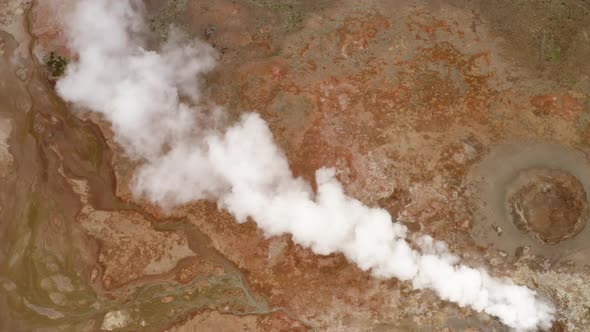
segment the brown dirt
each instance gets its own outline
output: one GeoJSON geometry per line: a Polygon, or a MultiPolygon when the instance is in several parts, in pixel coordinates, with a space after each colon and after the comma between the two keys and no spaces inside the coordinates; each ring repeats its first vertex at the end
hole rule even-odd
{"type": "MultiPolygon", "coordinates": [[[[225,107],[233,117],[244,111],[257,111],[268,121],[277,141],[284,149],[295,173],[311,180],[317,167],[335,166],[348,194],[367,204],[384,207],[410,228],[448,242],[468,263],[493,266],[494,273],[505,275],[548,294],[559,305],[558,325],[574,332],[585,324],[586,292],[574,300],[566,289],[586,278],[588,232],[571,232],[573,216],[565,229],[534,228],[547,239],[561,238],[550,253],[523,237],[514,225],[504,224],[499,232],[492,229],[505,218],[479,211],[488,198],[479,185],[500,177],[504,161],[519,161],[510,153],[493,154],[505,141],[521,147],[547,144],[576,155],[579,169],[586,167],[590,127],[590,68],[588,6],[585,1],[502,1],[498,2],[449,0],[428,2],[371,0],[363,1],[177,1],[151,0],[147,2],[156,34],[173,21],[192,35],[208,40],[221,53],[218,70],[207,78],[209,97],[225,107]],[[539,277],[553,273],[565,273],[569,277],[539,277]]],[[[498,321],[440,301],[430,292],[413,292],[407,284],[392,280],[376,280],[350,264],[341,255],[317,256],[293,243],[288,236],[266,239],[253,223],[237,224],[231,217],[208,202],[194,202],[171,213],[184,228],[171,231],[158,228],[170,224],[170,217],[148,202],[133,198],[127,185],[135,169],[114,142],[108,124],[93,115],[76,113],[88,122],[67,118],[59,106],[37,107],[30,117],[36,125],[40,149],[23,152],[11,151],[17,164],[37,156],[52,184],[46,192],[66,192],[55,199],[68,202],[68,218],[55,218],[54,229],[73,224],[78,236],[95,238],[83,267],[85,281],[90,282],[92,269],[103,265],[111,283],[95,287],[113,288],[112,297],[131,280],[139,288],[173,278],[187,285],[207,275],[244,274],[244,287],[268,304],[261,315],[238,315],[202,309],[206,305],[194,304],[195,317],[178,324],[185,330],[224,325],[232,328],[277,329],[306,326],[329,331],[399,329],[502,330],[498,321]],[[56,171],[62,164],[66,178],[87,178],[89,185],[88,204],[98,211],[110,211],[111,220],[86,219],[81,222],[75,216],[83,208],[64,176],[56,171]],[[156,277],[145,275],[146,263],[171,252],[176,245],[196,253],[194,260],[169,259],[156,277]],[[92,158],[91,148],[71,143],[93,141],[109,147],[92,158]],[[203,236],[197,239],[185,234],[194,227],[203,236]],[[70,131],[72,121],[83,129],[70,131]],[[281,315],[271,313],[270,308],[281,308],[281,315]],[[61,159],[50,149],[52,145],[61,153],[61,159]],[[198,251],[195,243],[207,243],[198,251]]],[[[38,58],[53,50],[69,55],[63,44],[59,16],[51,15],[58,8],[66,9],[70,1],[38,2],[30,15],[38,58]]],[[[552,163],[539,151],[513,170],[537,163],[552,163]]],[[[571,173],[572,163],[564,162],[555,166],[565,168],[586,187],[586,172],[571,173]]],[[[25,131],[25,120],[16,120],[12,142],[25,131]]],[[[229,291],[212,292],[210,299],[229,297],[229,291]]],[[[21,166],[18,174],[34,174],[21,166]]],[[[575,191],[581,205],[585,198],[575,191]]]]}
{"type": "Polygon", "coordinates": [[[254,332],[275,331],[291,331],[296,332],[310,330],[299,323],[280,313],[265,315],[255,315],[237,316],[229,314],[225,314],[214,311],[204,311],[196,314],[185,322],[168,330],[170,332],[206,332],[229,331],[250,331],[254,332]]]}

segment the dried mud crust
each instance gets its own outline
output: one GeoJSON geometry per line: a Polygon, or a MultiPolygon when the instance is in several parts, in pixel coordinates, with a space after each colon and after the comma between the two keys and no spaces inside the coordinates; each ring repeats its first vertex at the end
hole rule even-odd
{"type": "MultiPolygon", "coordinates": [[[[307,8],[294,6],[290,17],[302,17],[295,29],[285,29],[285,13],[263,2],[241,1],[188,2],[150,1],[155,32],[163,33],[164,21],[181,21],[183,29],[214,44],[221,54],[218,70],[207,78],[210,98],[225,106],[233,117],[244,111],[257,111],[268,121],[276,139],[286,153],[295,174],[311,180],[314,171],[321,166],[334,166],[348,193],[370,205],[384,207],[414,231],[425,232],[448,242],[469,264],[492,265],[494,274],[507,276],[551,296],[558,303],[558,325],[574,331],[585,324],[586,291],[575,298],[566,290],[581,283],[571,267],[559,266],[564,277],[555,277],[554,264],[570,261],[587,265],[587,228],[547,249],[543,243],[517,229],[507,216],[491,216],[483,205],[501,204],[499,211],[506,212],[503,188],[498,196],[481,188],[481,169],[512,163],[512,154],[495,154],[507,140],[519,148],[550,141],[553,151],[566,151],[564,158],[555,158],[545,166],[564,169],[579,180],[587,193],[586,175],[571,169],[568,157],[585,167],[586,159],[577,156],[587,149],[590,136],[588,72],[583,18],[568,20],[568,30],[577,29],[576,40],[556,59],[539,59],[520,48],[537,43],[532,35],[521,32],[525,22],[504,19],[510,4],[494,10],[483,2],[445,1],[427,3],[378,1],[346,1],[307,8]],[[545,265],[536,264],[538,258],[551,260],[545,265]],[[547,74],[552,70],[560,72],[558,79],[547,74]],[[502,225],[501,236],[491,227],[502,225]],[[568,310],[576,302],[576,310],[568,310]]],[[[431,292],[413,292],[408,285],[394,280],[377,280],[350,264],[340,255],[319,256],[292,243],[288,236],[266,239],[252,223],[237,225],[229,215],[208,202],[196,202],[172,212],[209,237],[211,246],[243,272],[253,291],[266,299],[271,307],[285,307],[299,319],[320,330],[351,331],[394,327],[403,321],[416,330],[422,327],[456,330],[461,328],[502,329],[497,321],[437,300],[431,292]]],[[[157,217],[165,217],[156,206],[131,196],[128,185],[135,168],[113,141],[108,124],[97,118],[87,117],[100,124],[113,155],[117,196],[138,203],[157,217]]],[[[33,21],[33,32],[38,31],[40,54],[59,45],[59,24],[43,24],[36,29],[33,21]]],[[[209,314],[203,320],[211,323],[235,319],[224,314],[209,314]]],[[[530,156],[531,162],[549,159],[544,153],[530,156]]],[[[531,15],[524,20],[542,25],[546,22],[531,15]]],[[[560,18],[562,14],[548,9],[543,15],[560,18]]],[[[558,26],[551,23],[556,36],[562,36],[558,26]]],[[[37,18],[44,18],[41,2],[37,18]]],[[[188,282],[198,272],[181,278],[188,282]]],[[[497,173],[484,173],[492,180],[497,173]]]]}

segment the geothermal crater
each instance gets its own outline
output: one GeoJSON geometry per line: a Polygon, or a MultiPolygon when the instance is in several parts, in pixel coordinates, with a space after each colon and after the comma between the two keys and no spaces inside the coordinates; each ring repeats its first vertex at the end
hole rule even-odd
{"type": "Polygon", "coordinates": [[[560,170],[551,169],[532,168],[520,172],[510,185],[506,195],[508,210],[513,223],[519,230],[532,233],[540,242],[553,245],[575,236],[585,227],[588,217],[588,206],[586,193],[581,183],[570,173],[560,170]]]}
{"type": "Polygon", "coordinates": [[[474,192],[472,199],[475,209],[475,223],[471,234],[479,243],[486,243],[511,255],[517,255],[525,250],[549,259],[556,263],[576,263],[580,269],[590,263],[588,256],[590,233],[585,225],[589,216],[589,206],[587,193],[590,189],[590,164],[587,151],[550,143],[528,141],[517,144],[513,141],[506,141],[493,147],[487,155],[470,170],[469,180],[474,192]]]}

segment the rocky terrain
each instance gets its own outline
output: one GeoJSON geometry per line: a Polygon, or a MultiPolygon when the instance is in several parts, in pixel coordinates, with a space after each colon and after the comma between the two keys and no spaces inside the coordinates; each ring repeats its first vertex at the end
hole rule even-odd
{"type": "MultiPolygon", "coordinates": [[[[366,204],[384,208],[416,234],[427,234],[444,241],[470,265],[487,267],[494,275],[508,277],[543,294],[558,307],[552,331],[585,331],[590,322],[590,230],[587,226],[590,185],[590,3],[583,0],[486,1],[292,0],[145,0],[153,39],[157,41],[171,24],[215,47],[219,55],[217,68],[207,76],[206,97],[224,107],[233,119],[245,111],[256,111],[269,123],[276,141],[284,150],[294,173],[312,182],[315,170],[323,166],[335,167],[347,193],[366,204]]],[[[0,3],[0,331],[96,331],[162,331],[506,331],[506,327],[492,317],[439,300],[431,291],[414,291],[408,283],[371,277],[339,255],[319,256],[293,242],[289,236],[267,238],[251,221],[240,225],[212,202],[196,201],[168,212],[131,193],[129,185],[137,166],[114,141],[110,124],[98,115],[64,103],[54,92],[55,70],[48,62],[51,51],[67,60],[77,57],[65,45],[63,16],[77,0],[19,1],[0,3]]]]}

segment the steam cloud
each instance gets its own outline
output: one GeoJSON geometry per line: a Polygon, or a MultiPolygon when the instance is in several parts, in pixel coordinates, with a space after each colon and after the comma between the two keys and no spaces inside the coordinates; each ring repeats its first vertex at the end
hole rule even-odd
{"type": "Polygon", "coordinates": [[[133,188],[135,193],[163,206],[171,206],[201,199],[215,200],[219,206],[227,210],[241,223],[251,217],[267,236],[290,234],[295,242],[321,255],[340,252],[362,269],[382,278],[396,278],[410,282],[417,289],[431,289],[441,298],[497,317],[506,325],[521,331],[550,328],[554,313],[553,306],[539,298],[534,290],[513,284],[511,280],[494,278],[485,271],[460,265],[458,257],[450,253],[445,243],[423,236],[417,241],[419,251],[408,245],[406,227],[393,221],[391,216],[383,209],[368,207],[345,194],[332,169],[323,168],[316,171],[317,191],[302,179],[293,177],[285,156],[274,143],[272,135],[266,123],[255,113],[244,114],[234,125],[224,126],[223,110],[206,103],[200,95],[200,77],[214,67],[216,54],[213,49],[203,42],[187,39],[172,29],[166,42],[156,51],[147,49],[142,5],[137,1],[81,0],[66,25],[70,49],[79,55],[78,61],[70,64],[65,75],[57,84],[57,91],[65,100],[100,113],[112,124],[116,140],[131,157],[144,162],[135,175],[133,188]]]}

